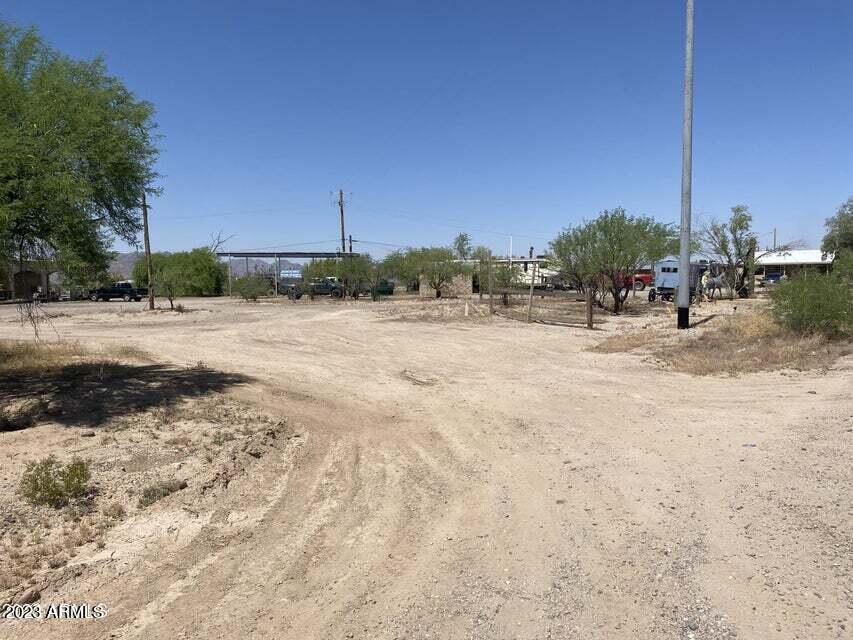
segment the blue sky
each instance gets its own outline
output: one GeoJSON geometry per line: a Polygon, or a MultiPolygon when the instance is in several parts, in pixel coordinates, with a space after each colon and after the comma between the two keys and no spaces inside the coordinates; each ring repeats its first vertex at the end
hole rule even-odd
{"type": "MultiPolygon", "coordinates": [[[[331,191],[343,187],[348,197],[347,225],[354,238],[383,244],[356,246],[381,255],[392,245],[446,244],[463,229],[476,241],[505,253],[512,233],[517,255],[531,245],[541,252],[559,229],[617,205],[673,223],[679,217],[684,8],[683,0],[523,2],[368,1],[364,2],[156,2],[6,0],[0,16],[22,25],[34,24],[52,45],[78,58],[101,55],[134,92],[155,104],[162,137],[162,196],[152,204],[152,244],[159,251],[204,245],[214,231],[237,235],[227,246],[233,250],[314,243],[292,249],[335,249],[340,229],[331,191]]],[[[819,244],[824,219],[853,192],[853,4],[848,0],[696,0],[694,214],[723,218],[733,204],[749,204],[763,245],[777,226],[780,241],[802,239],[809,247],[819,244]]]]}

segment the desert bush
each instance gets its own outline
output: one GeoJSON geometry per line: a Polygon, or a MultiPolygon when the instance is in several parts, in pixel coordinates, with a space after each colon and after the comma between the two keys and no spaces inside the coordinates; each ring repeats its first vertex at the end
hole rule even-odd
{"type": "Polygon", "coordinates": [[[219,430],[214,433],[212,440],[213,444],[220,446],[226,443],[235,439],[233,433],[223,430],[219,430]]]}
{"type": "Polygon", "coordinates": [[[723,319],[719,325],[696,336],[690,336],[677,342],[664,345],[654,351],[654,355],[672,370],[698,375],[737,375],[745,373],[787,368],[801,370],[830,366],[835,359],[850,352],[850,348],[845,344],[830,340],[824,335],[817,333],[804,334],[787,328],[778,322],[768,313],[749,313],[723,319]]]}
{"type": "Polygon", "coordinates": [[[246,301],[256,301],[259,297],[263,296],[267,293],[268,283],[263,279],[250,275],[246,275],[234,280],[233,285],[233,290],[246,301]]]}
{"type": "Polygon", "coordinates": [[[28,464],[21,480],[20,487],[21,494],[31,503],[58,507],[66,505],[72,499],[82,497],[88,491],[88,483],[91,476],[87,462],[76,458],[63,467],[53,455],[36,462],[32,462],[28,464]]]}
{"type": "Polygon", "coordinates": [[[853,291],[842,269],[829,274],[804,274],[781,283],[771,292],[774,316],[784,326],[799,333],[818,333],[831,337],[853,334],[853,291]]]}
{"type": "Polygon", "coordinates": [[[154,503],[171,494],[187,487],[186,481],[178,480],[165,480],[149,485],[145,487],[139,500],[139,507],[142,508],[149,506],[154,503]]]}
{"type": "Polygon", "coordinates": [[[107,505],[102,508],[102,512],[105,517],[115,519],[119,519],[124,517],[126,513],[125,509],[122,504],[116,501],[114,501],[107,505]]]}

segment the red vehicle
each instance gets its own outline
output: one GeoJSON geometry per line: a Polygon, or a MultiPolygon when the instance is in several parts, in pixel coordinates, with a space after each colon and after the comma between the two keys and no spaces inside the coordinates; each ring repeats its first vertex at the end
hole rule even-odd
{"type": "Polygon", "coordinates": [[[638,273],[629,278],[629,283],[636,291],[641,291],[648,287],[652,286],[654,279],[654,275],[651,273],[638,273]]]}

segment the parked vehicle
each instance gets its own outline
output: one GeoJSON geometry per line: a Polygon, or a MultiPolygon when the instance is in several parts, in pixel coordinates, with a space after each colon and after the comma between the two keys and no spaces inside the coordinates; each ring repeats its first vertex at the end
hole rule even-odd
{"type": "Polygon", "coordinates": [[[129,282],[117,282],[100,288],[89,290],[89,300],[96,301],[102,300],[107,301],[114,298],[121,298],[126,302],[135,301],[139,302],[144,297],[148,295],[147,288],[136,288],[129,282]]]}
{"type": "Polygon", "coordinates": [[[778,272],[771,273],[766,273],[761,284],[762,286],[773,285],[778,283],[783,279],[783,274],[778,272]]]}
{"type": "Polygon", "coordinates": [[[341,280],[335,277],[325,277],[312,280],[308,283],[308,288],[313,295],[329,295],[336,298],[342,297],[344,288],[341,280]]]}
{"type": "Polygon", "coordinates": [[[393,295],[395,287],[395,283],[388,280],[382,279],[379,283],[377,289],[378,294],[388,296],[393,295]]]}
{"type": "Polygon", "coordinates": [[[296,282],[280,282],[278,286],[279,295],[284,295],[294,300],[300,299],[303,295],[303,289],[301,284],[296,282]]]}
{"type": "Polygon", "coordinates": [[[629,285],[633,287],[637,291],[642,291],[647,287],[651,287],[654,282],[654,274],[650,273],[637,273],[629,278],[629,285]]]}
{"type": "MultiPolygon", "coordinates": [[[[649,290],[648,298],[651,303],[658,298],[664,301],[671,302],[680,283],[679,264],[677,259],[660,261],[655,264],[654,287],[649,290]]],[[[700,263],[691,263],[689,281],[691,302],[694,298],[698,281],[702,273],[708,269],[708,265],[700,263]]]]}

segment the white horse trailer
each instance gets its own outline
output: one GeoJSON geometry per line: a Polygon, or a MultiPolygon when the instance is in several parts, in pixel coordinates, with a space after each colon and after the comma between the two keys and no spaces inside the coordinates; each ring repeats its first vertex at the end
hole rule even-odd
{"type": "MultiPolygon", "coordinates": [[[[680,283],[679,260],[675,259],[668,259],[657,262],[654,266],[655,274],[654,287],[650,289],[648,296],[649,301],[655,301],[658,297],[665,301],[672,301],[680,283]]],[[[696,290],[701,274],[709,268],[708,262],[691,262],[689,282],[691,301],[695,295],[696,290]]]]}

